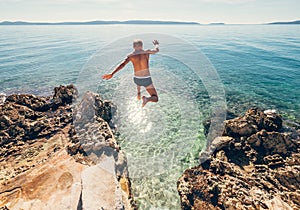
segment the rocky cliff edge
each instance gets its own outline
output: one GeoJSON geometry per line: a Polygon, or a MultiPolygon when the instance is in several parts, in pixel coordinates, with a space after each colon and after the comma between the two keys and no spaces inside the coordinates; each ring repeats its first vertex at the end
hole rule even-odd
{"type": "Polygon", "coordinates": [[[55,87],[53,96],[44,97],[27,94],[18,94],[7,96],[0,106],[0,209],[79,209],[136,209],[132,196],[126,159],[113,134],[109,125],[115,108],[111,102],[102,100],[99,95],[92,93],[86,93],[80,101],[74,104],[77,96],[76,88],[72,85],[55,87]]]}

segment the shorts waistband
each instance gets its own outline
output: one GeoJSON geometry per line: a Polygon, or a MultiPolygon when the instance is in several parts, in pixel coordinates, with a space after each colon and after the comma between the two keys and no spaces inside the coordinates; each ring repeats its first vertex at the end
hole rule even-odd
{"type": "Polygon", "coordinates": [[[149,75],[147,76],[134,76],[134,78],[141,79],[151,78],[151,76],[149,75]]]}

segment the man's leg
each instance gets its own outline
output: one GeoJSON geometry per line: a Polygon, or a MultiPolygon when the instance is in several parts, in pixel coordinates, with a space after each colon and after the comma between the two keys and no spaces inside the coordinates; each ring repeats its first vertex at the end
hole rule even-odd
{"type": "Polygon", "coordinates": [[[143,102],[142,107],[143,107],[149,102],[158,102],[158,95],[155,88],[153,84],[152,84],[148,86],[147,85],[146,89],[150,96],[150,97],[143,96],[143,102]]]}
{"type": "Polygon", "coordinates": [[[137,85],[137,99],[140,100],[141,98],[141,87],[137,85]]]}

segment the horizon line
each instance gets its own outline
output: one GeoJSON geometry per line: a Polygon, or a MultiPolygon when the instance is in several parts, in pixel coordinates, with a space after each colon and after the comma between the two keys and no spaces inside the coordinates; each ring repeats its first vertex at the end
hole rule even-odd
{"type": "Polygon", "coordinates": [[[276,23],[278,24],[282,23],[283,24],[296,23],[300,22],[300,19],[287,21],[278,21],[259,23],[235,23],[217,22],[203,23],[195,21],[189,21],[167,20],[162,20],[140,19],[129,19],[127,20],[89,20],[83,21],[85,20],[79,21],[37,21],[15,20],[2,20],[0,23],[1,24],[5,23],[10,24],[33,24],[31,25],[38,24],[42,25],[45,24],[53,25],[60,24],[95,24],[93,25],[100,24],[108,24],[106,25],[113,24],[175,24],[196,25],[257,25],[272,24],[276,23]]]}

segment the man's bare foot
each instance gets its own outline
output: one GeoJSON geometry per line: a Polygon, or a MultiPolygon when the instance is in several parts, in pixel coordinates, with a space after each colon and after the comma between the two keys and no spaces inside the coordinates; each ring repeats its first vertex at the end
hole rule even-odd
{"type": "Polygon", "coordinates": [[[140,100],[141,100],[141,95],[140,91],[137,95],[137,99],[140,100]]]}
{"type": "Polygon", "coordinates": [[[143,107],[147,104],[148,100],[147,97],[143,96],[142,99],[143,100],[142,107],[143,107]]]}

